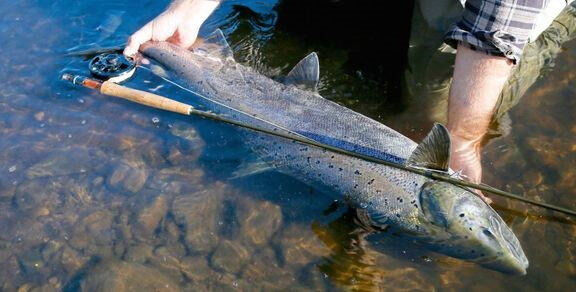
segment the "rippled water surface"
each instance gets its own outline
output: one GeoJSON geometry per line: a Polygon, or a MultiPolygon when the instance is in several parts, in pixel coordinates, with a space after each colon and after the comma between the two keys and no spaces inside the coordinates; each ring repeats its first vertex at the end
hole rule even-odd
{"type": "MultiPolygon", "coordinates": [[[[140,289],[175,290],[331,290],[346,289],[369,290],[489,290],[556,291],[576,287],[576,225],[564,217],[516,202],[495,198],[495,207],[518,236],[531,263],[526,277],[507,276],[475,265],[428,252],[387,234],[372,238],[359,231],[345,205],[333,201],[319,191],[279,173],[269,172],[245,178],[231,179],[232,173],[248,155],[239,149],[234,127],[199,119],[180,116],[109,98],[88,90],[71,87],[57,80],[62,70],[85,72],[86,60],[64,56],[67,51],[122,44],[128,35],[163,9],[168,1],[2,1],[0,2],[0,218],[0,290],[136,290],[140,289]],[[198,129],[210,134],[201,136],[198,129]]],[[[576,209],[576,96],[576,43],[567,43],[552,72],[540,78],[511,112],[512,134],[491,142],[485,149],[485,182],[537,199],[576,209]]],[[[382,87],[362,74],[343,67],[346,51],[321,42],[305,42],[277,27],[276,1],[257,1],[228,1],[210,18],[207,28],[221,27],[231,41],[237,59],[272,77],[285,73],[309,51],[319,51],[322,74],[321,94],[381,121],[419,141],[431,125],[421,116],[400,119],[382,87]]],[[[140,72],[128,84],[185,99],[194,97],[164,82],[148,72],[140,72]]]]}

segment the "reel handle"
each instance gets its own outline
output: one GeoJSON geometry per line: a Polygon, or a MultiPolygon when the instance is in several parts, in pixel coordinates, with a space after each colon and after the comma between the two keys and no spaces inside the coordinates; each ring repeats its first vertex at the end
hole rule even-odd
{"type": "Polygon", "coordinates": [[[144,105],[185,115],[189,115],[193,107],[190,105],[183,103],[164,97],[148,92],[130,88],[108,81],[104,81],[100,88],[100,93],[107,95],[121,98],[144,105]]]}

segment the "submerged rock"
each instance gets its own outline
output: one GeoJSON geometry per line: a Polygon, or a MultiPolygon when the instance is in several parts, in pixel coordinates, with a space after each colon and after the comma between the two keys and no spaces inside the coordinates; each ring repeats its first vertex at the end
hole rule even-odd
{"type": "Polygon", "coordinates": [[[185,242],[190,250],[198,252],[208,252],[213,250],[217,245],[219,241],[219,235],[221,215],[223,206],[225,187],[216,185],[213,188],[177,197],[172,204],[172,212],[176,221],[179,225],[184,227],[185,233],[185,242]]]}
{"type": "Polygon", "coordinates": [[[138,263],[144,263],[153,257],[153,248],[151,245],[145,244],[137,244],[139,245],[131,246],[128,248],[124,258],[125,258],[126,261],[138,263]]]}
{"type": "Polygon", "coordinates": [[[179,167],[171,167],[162,169],[151,176],[148,187],[162,192],[178,194],[183,193],[189,193],[197,191],[203,188],[202,185],[204,174],[203,170],[199,168],[179,167]]]}
{"type": "Polygon", "coordinates": [[[114,260],[108,260],[98,264],[93,268],[80,275],[79,279],[68,284],[64,289],[84,291],[113,291],[117,292],[128,291],[180,291],[178,281],[164,274],[157,270],[141,264],[114,260]]]}
{"type": "Polygon", "coordinates": [[[100,165],[101,163],[94,155],[84,148],[75,148],[64,151],[56,152],[51,154],[47,157],[38,162],[29,168],[26,172],[27,177],[31,179],[37,178],[69,175],[89,172],[100,165]]]}
{"type": "Polygon", "coordinates": [[[181,271],[185,276],[193,281],[201,281],[213,275],[214,273],[210,267],[206,258],[202,256],[189,256],[182,259],[181,264],[181,271]]]}
{"type": "Polygon", "coordinates": [[[240,227],[239,237],[245,242],[250,245],[262,245],[267,243],[282,224],[282,212],[279,206],[267,201],[256,201],[247,197],[240,197],[237,203],[236,218],[240,227]]]}
{"type": "Polygon", "coordinates": [[[74,249],[68,246],[63,248],[60,260],[61,264],[64,268],[69,274],[73,274],[80,269],[89,261],[88,257],[84,256],[74,249]]]}
{"type": "Polygon", "coordinates": [[[308,264],[322,257],[328,256],[330,254],[330,250],[322,242],[310,229],[303,226],[292,225],[282,230],[282,231],[275,240],[280,246],[283,259],[290,264],[301,264],[303,265],[308,264]]]}
{"type": "Polygon", "coordinates": [[[278,290],[285,289],[294,283],[295,279],[293,277],[293,271],[285,267],[280,267],[275,251],[269,247],[265,247],[261,249],[250,259],[248,264],[242,269],[242,278],[246,280],[251,285],[262,286],[261,288],[266,291],[271,290],[278,290]]]}
{"type": "Polygon", "coordinates": [[[247,261],[250,255],[247,249],[239,243],[237,242],[226,240],[222,240],[212,255],[210,263],[213,267],[217,269],[225,272],[234,274],[239,272],[247,261]]]}
{"type": "Polygon", "coordinates": [[[108,179],[108,183],[111,187],[125,191],[135,193],[141,190],[146,182],[148,175],[148,171],[144,164],[132,165],[125,163],[120,163],[114,170],[108,179]]]}
{"type": "Polygon", "coordinates": [[[148,237],[152,236],[164,217],[168,209],[168,205],[167,200],[165,195],[161,194],[157,194],[151,197],[150,203],[140,208],[135,216],[134,225],[135,230],[136,228],[137,233],[148,237]]]}

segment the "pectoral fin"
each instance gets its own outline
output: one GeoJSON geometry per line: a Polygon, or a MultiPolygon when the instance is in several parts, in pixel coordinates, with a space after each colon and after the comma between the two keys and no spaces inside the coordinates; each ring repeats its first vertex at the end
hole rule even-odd
{"type": "Polygon", "coordinates": [[[223,33],[220,29],[218,29],[212,33],[204,38],[193,46],[193,50],[197,53],[202,53],[214,57],[225,60],[234,60],[233,52],[225,37],[223,33]]]}
{"type": "Polygon", "coordinates": [[[425,168],[442,171],[448,171],[449,167],[450,153],[450,137],[447,129],[443,125],[436,123],[430,132],[422,142],[418,145],[409,158],[406,163],[408,166],[425,168]]]}
{"type": "Polygon", "coordinates": [[[293,85],[307,89],[316,91],[319,80],[319,62],[317,54],[313,52],[300,61],[288,74],[285,79],[284,83],[288,85],[293,85]]]}
{"type": "Polygon", "coordinates": [[[268,171],[274,169],[271,166],[263,161],[257,160],[253,161],[244,162],[239,166],[237,170],[233,172],[231,177],[229,178],[232,179],[236,179],[254,175],[268,171]]]}

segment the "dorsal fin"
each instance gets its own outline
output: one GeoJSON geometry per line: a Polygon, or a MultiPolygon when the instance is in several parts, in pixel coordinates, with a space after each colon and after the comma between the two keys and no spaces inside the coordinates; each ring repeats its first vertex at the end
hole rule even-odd
{"type": "Polygon", "coordinates": [[[225,60],[233,60],[233,52],[225,37],[223,33],[219,28],[212,33],[204,38],[200,41],[196,43],[193,47],[194,52],[198,53],[202,53],[207,55],[225,60]]]}
{"type": "Polygon", "coordinates": [[[449,167],[450,153],[450,138],[448,130],[441,124],[436,123],[430,132],[411,154],[406,163],[408,166],[425,168],[430,169],[444,171],[448,171],[449,167]]]}
{"type": "Polygon", "coordinates": [[[317,54],[314,51],[300,61],[287,75],[284,83],[288,85],[295,85],[307,89],[316,90],[319,80],[319,62],[317,54]]]}

